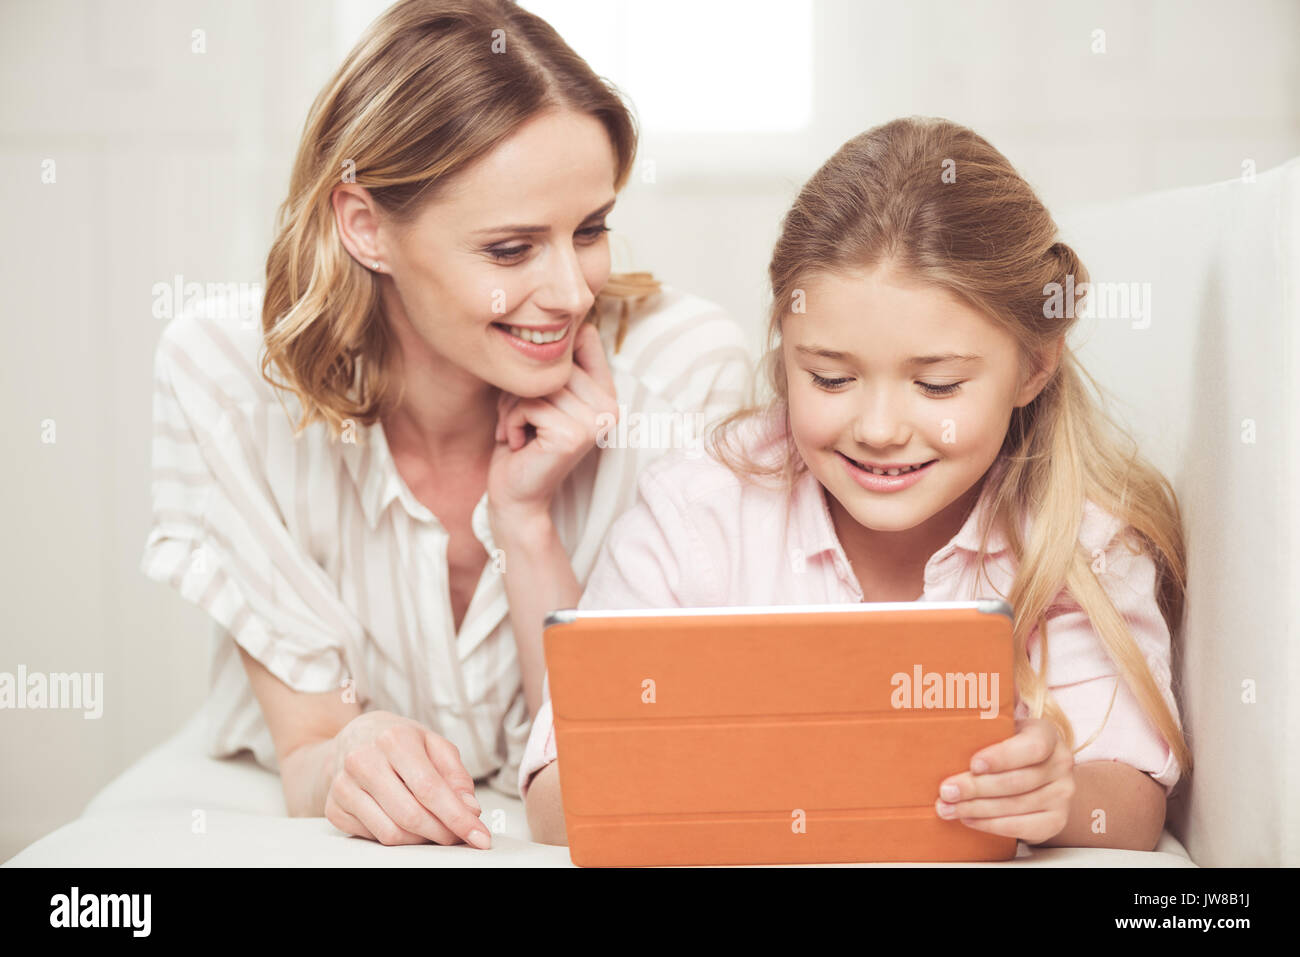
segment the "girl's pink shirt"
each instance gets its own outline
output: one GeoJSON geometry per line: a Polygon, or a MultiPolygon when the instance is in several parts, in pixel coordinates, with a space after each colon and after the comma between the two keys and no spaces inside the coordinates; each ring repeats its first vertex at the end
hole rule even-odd
{"type": "MultiPolygon", "coordinates": [[[[808,470],[796,481],[787,512],[785,494],[777,488],[746,482],[699,448],[666,453],[639,476],[637,504],[612,524],[578,606],[582,610],[849,603],[867,600],[839,542],[820,482],[808,470]]],[[[1093,741],[1075,753],[1075,763],[1104,760],[1121,761],[1149,774],[1170,793],[1182,772],[1170,748],[1145,714],[1080,607],[1063,590],[1047,613],[1050,639],[1047,685],[1074,728],[1076,748],[1101,725],[1114,694],[1109,717],[1093,741]]],[[[1093,560],[1100,581],[1132,633],[1173,715],[1179,717],[1171,688],[1170,635],[1156,600],[1156,570],[1151,558],[1127,548],[1121,522],[1089,501],[1086,505],[1078,541],[1093,560]]],[[[982,570],[978,558],[980,531],[990,504],[983,495],[956,536],[927,561],[921,601],[960,601],[1008,595],[1016,566],[998,529],[992,530],[982,570]]],[[[557,758],[548,680],[542,705],[533,724],[520,769],[520,792],[524,795],[535,773],[557,758]]],[[[775,419],[754,418],[741,427],[741,440],[753,458],[767,462],[784,451],[775,419]]],[[[1041,667],[1041,643],[1037,627],[1026,641],[1033,669],[1041,667]]],[[[1015,718],[1028,717],[1028,708],[1017,693],[1015,718]]]]}

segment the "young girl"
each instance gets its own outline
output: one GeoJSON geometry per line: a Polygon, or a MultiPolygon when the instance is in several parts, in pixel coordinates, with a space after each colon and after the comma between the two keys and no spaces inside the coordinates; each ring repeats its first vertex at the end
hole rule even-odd
{"type": "MultiPolygon", "coordinates": [[[[997,150],[969,129],[942,120],[898,119],[849,140],[806,184],[786,218],[769,267],[773,296],[766,367],[774,395],[765,406],[740,410],[709,435],[708,457],[673,453],[641,474],[638,505],[614,524],[579,604],[583,609],[1006,598],[1015,610],[1016,735],[980,751],[940,784],[934,813],[977,829],[1037,844],[1154,848],[1163,829],[1166,796],[1191,762],[1171,688],[1170,645],[1181,619],[1185,575],[1180,516],[1175,493],[1085,391],[1084,372],[1064,342],[1077,311],[1048,308],[1051,294],[1088,275],[1031,189],[997,150]]],[[[535,838],[565,842],[549,697],[533,727],[519,776],[535,838]]]]}

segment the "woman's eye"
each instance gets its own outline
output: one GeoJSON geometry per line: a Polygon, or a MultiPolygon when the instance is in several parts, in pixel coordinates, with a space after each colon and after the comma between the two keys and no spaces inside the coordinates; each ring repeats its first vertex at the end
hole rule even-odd
{"type": "Polygon", "coordinates": [[[949,395],[955,392],[959,389],[960,383],[954,383],[942,385],[938,385],[922,382],[917,383],[931,395],[949,395]]]}
{"type": "Polygon", "coordinates": [[[851,381],[848,377],[836,378],[826,378],[810,372],[814,384],[821,388],[834,390],[851,381]]]}
{"type": "Polygon", "coordinates": [[[488,249],[487,251],[492,258],[499,262],[511,260],[521,255],[531,247],[525,245],[500,249],[488,249]]]}
{"type": "MultiPolygon", "coordinates": [[[[512,247],[495,249],[489,248],[486,252],[497,262],[505,262],[516,261],[532,247],[528,245],[521,245],[512,247]]],[[[596,226],[580,229],[577,234],[584,237],[588,242],[593,242],[610,229],[604,223],[596,226]]]]}

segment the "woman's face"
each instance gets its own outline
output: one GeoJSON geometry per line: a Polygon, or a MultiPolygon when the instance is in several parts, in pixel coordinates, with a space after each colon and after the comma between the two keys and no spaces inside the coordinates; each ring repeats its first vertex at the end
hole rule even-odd
{"type": "Polygon", "coordinates": [[[1029,404],[1049,378],[1045,371],[1021,383],[1015,340],[987,317],[937,286],[916,284],[886,267],[849,275],[822,275],[804,283],[806,311],[787,313],[782,328],[792,438],[811,471],[847,514],[866,530],[900,533],[933,523],[941,543],[954,535],[973,500],[967,496],[998,456],[1014,408],[1029,404]],[[911,483],[867,478],[860,465],[906,466],[929,463],[911,483]]]}
{"type": "Polygon", "coordinates": [[[335,196],[345,243],[360,263],[382,262],[384,310],[401,340],[407,368],[444,376],[450,367],[512,394],[531,398],[560,390],[570,378],[575,332],[611,273],[605,218],[615,201],[615,153],[604,127],[591,116],[567,111],[539,114],[456,178],[405,227],[384,218],[360,188],[339,187],[335,196]],[[527,342],[540,335],[546,343],[527,342]]]}

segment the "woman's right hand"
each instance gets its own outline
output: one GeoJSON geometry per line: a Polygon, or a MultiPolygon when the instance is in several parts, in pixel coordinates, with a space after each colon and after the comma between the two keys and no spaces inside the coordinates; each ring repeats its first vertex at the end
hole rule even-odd
{"type": "Polygon", "coordinates": [[[462,764],[457,746],[413,720],[385,711],[369,711],[354,718],[336,735],[334,771],[324,808],[326,818],[342,831],[389,845],[431,842],[444,845],[466,842],[483,849],[490,848],[491,838],[478,816],[483,812],[475,799],[473,780],[462,764]]]}

